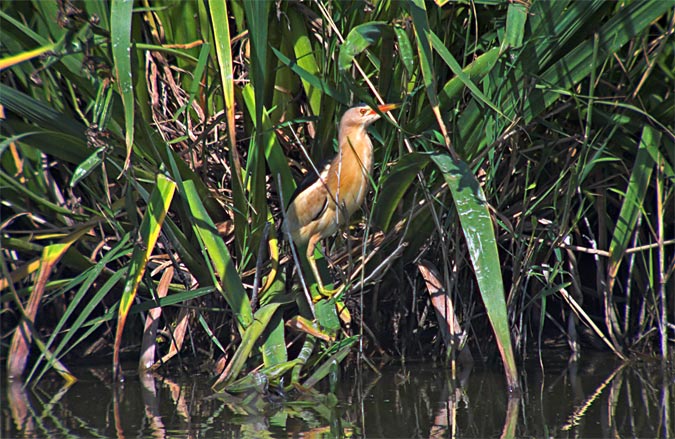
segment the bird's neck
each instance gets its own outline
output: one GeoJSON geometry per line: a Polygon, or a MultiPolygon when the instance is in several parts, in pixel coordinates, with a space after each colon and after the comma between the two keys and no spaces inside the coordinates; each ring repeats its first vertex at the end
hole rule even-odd
{"type": "Polygon", "coordinates": [[[338,136],[341,158],[343,162],[349,162],[348,165],[361,167],[364,173],[369,173],[372,166],[372,143],[365,128],[361,128],[347,133],[341,131],[338,136]]]}

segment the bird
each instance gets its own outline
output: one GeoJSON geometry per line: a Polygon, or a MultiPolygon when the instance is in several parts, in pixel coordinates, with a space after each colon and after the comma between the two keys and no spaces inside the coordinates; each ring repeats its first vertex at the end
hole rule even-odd
{"type": "Polygon", "coordinates": [[[339,227],[347,224],[352,214],[361,206],[368,191],[373,163],[373,145],[366,128],[381,118],[381,114],[398,108],[399,104],[384,104],[372,108],[364,103],[347,110],[341,118],[338,131],[338,152],[335,157],[309,172],[292,195],[287,206],[283,227],[297,246],[307,245],[306,256],[322,296],[332,296],[336,292],[325,289],[314,258],[314,252],[319,241],[335,234],[339,227]]]}

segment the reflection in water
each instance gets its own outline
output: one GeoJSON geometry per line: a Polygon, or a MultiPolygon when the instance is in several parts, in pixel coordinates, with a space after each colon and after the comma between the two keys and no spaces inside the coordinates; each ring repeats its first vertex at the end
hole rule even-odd
{"type": "Polygon", "coordinates": [[[1,437],[18,437],[187,437],[191,438],[234,437],[398,437],[674,437],[675,422],[672,418],[672,393],[675,389],[672,371],[650,363],[627,365],[616,363],[612,357],[584,358],[580,363],[547,360],[545,355],[543,371],[536,360],[524,364],[522,380],[523,394],[518,398],[509,398],[499,366],[493,371],[475,368],[455,386],[445,368],[439,364],[421,363],[387,366],[380,376],[370,370],[344,372],[335,394],[319,392],[328,388],[300,392],[235,395],[213,395],[208,377],[196,376],[171,379],[150,375],[135,378],[129,375],[123,384],[110,383],[108,368],[74,371],[81,380],[69,388],[61,386],[62,381],[45,379],[34,388],[23,388],[20,382],[3,383],[1,437]]]}

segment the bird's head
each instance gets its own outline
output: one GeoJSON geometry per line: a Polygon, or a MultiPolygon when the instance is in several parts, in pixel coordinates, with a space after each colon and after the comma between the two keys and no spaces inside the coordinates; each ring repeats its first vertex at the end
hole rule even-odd
{"type": "Polygon", "coordinates": [[[360,127],[365,128],[380,118],[382,113],[393,110],[399,106],[398,104],[387,104],[378,106],[379,113],[374,109],[367,105],[363,104],[358,106],[353,107],[346,111],[343,116],[340,123],[340,128],[356,128],[360,127]]]}

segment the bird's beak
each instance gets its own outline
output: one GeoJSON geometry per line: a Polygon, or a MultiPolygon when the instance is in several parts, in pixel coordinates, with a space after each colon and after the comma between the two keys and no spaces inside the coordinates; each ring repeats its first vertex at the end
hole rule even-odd
{"type": "Polygon", "coordinates": [[[377,111],[373,108],[369,109],[368,115],[379,115],[379,113],[385,113],[400,107],[400,104],[384,104],[386,105],[381,105],[377,106],[377,111]]]}
{"type": "Polygon", "coordinates": [[[385,113],[389,111],[393,110],[401,106],[399,105],[401,104],[387,104],[383,105],[380,105],[377,107],[380,112],[385,113]]]}

